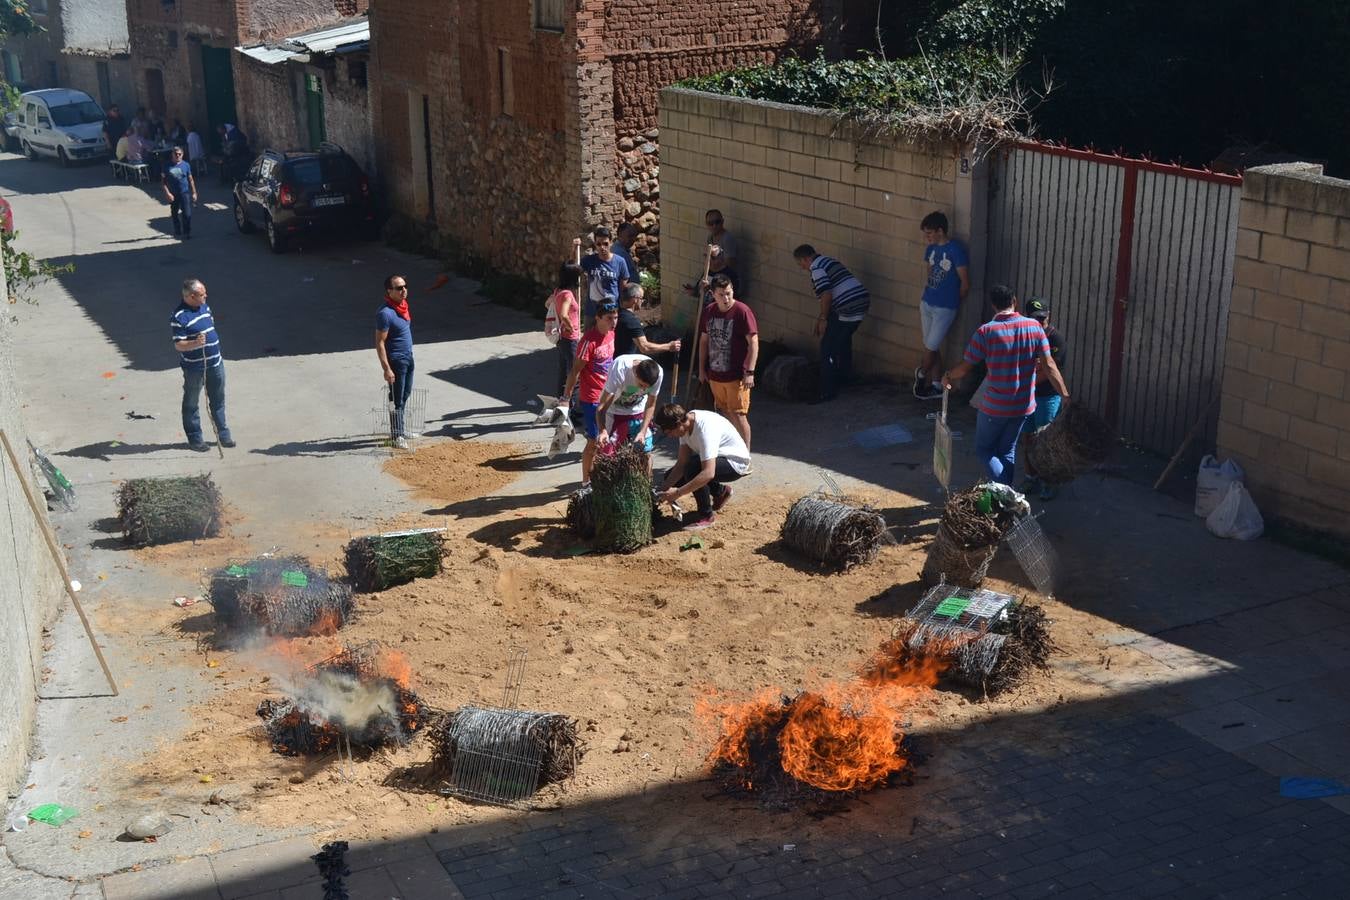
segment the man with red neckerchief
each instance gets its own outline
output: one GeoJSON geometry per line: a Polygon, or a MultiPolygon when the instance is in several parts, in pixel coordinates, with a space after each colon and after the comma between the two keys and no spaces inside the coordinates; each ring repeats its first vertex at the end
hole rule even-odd
{"type": "Polygon", "coordinates": [[[400,275],[392,275],[385,279],[385,304],[377,313],[375,344],[385,380],[390,387],[390,397],[395,409],[391,417],[391,433],[396,447],[407,450],[408,444],[404,426],[404,410],[411,393],[414,367],[410,309],[408,303],[408,289],[406,279],[400,275]]]}

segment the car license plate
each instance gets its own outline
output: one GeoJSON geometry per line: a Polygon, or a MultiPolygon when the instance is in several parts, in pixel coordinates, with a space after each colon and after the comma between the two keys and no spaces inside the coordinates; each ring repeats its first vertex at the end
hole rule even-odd
{"type": "Polygon", "coordinates": [[[345,196],[339,195],[333,196],[323,196],[315,198],[314,203],[316,207],[345,205],[346,200],[345,196]]]}

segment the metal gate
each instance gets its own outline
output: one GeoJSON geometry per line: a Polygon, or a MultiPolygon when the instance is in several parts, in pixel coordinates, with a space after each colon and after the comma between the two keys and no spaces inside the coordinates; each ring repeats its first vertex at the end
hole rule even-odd
{"type": "Polygon", "coordinates": [[[1210,437],[1216,428],[1218,410],[1210,405],[1222,388],[1223,355],[1231,294],[1241,177],[1061,147],[1026,143],[999,152],[991,163],[986,285],[1007,283],[1024,299],[1040,295],[1051,302],[1051,321],[1066,337],[1065,375],[1074,398],[1104,415],[1128,442],[1169,456],[1202,415],[1210,437]]]}

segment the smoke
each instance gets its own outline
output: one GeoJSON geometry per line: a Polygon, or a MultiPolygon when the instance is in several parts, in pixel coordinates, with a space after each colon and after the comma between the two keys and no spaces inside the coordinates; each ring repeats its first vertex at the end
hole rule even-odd
{"type": "Polygon", "coordinates": [[[361,732],[378,715],[397,722],[397,698],[388,680],[363,681],[349,674],[320,670],[295,681],[286,687],[296,706],[306,711],[312,719],[322,719],[351,732],[361,732]]]}

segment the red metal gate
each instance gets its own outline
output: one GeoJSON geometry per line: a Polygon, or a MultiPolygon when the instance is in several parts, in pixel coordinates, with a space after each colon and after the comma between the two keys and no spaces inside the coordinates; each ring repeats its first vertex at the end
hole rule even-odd
{"type": "MultiPolygon", "coordinates": [[[[1038,295],[1051,301],[1053,323],[1064,333],[1067,345],[1066,376],[1077,402],[1088,403],[1116,426],[1127,441],[1169,455],[1221,390],[1224,346],[1231,292],[1241,177],[1050,145],[1021,143],[997,154],[990,171],[989,238],[985,284],[1010,283],[1024,300],[1038,295]]],[[[1216,426],[1217,410],[1208,412],[1210,434],[1216,426]]]]}

